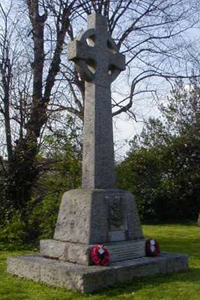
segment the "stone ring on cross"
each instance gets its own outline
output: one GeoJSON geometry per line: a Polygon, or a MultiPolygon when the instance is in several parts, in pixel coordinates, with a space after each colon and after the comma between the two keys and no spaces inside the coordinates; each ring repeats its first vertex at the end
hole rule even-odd
{"type": "MultiPolygon", "coordinates": [[[[117,46],[113,39],[110,36],[107,30],[105,21],[103,18],[103,22],[94,28],[90,28],[81,35],[75,40],[70,43],[68,50],[68,55],[69,59],[75,62],[84,78],[86,81],[107,86],[111,84],[114,81],[121,71],[125,69],[125,56],[119,53],[117,46]]],[[[99,18],[100,22],[102,19],[99,18]]]]}

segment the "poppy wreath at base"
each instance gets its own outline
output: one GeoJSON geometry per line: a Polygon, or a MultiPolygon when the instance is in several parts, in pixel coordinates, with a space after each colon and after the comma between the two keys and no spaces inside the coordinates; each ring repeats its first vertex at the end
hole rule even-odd
{"type": "Polygon", "coordinates": [[[160,254],[160,248],[158,242],[154,239],[147,239],[146,242],[146,256],[153,257],[159,256],[160,254]]]}
{"type": "Polygon", "coordinates": [[[92,247],[91,252],[91,258],[94,264],[96,265],[107,266],[109,263],[110,259],[110,255],[108,249],[104,246],[99,244],[92,247]]]}

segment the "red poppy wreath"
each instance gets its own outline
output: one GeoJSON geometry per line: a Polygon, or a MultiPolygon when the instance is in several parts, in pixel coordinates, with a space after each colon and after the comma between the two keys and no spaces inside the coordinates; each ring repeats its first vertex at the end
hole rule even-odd
{"type": "Polygon", "coordinates": [[[146,256],[155,257],[159,255],[160,253],[160,248],[158,242],[154,239],[147,239],[146,242],[146,256]]]}
{"type": "Polygon", "coordinates": [[[92,260],[95,265],[107,266],[108,265],[110,260],[110,256],[108,250],[105,246],[98,244],[100,245],[95,245],[91,250],[91,258],[92,260]]]}

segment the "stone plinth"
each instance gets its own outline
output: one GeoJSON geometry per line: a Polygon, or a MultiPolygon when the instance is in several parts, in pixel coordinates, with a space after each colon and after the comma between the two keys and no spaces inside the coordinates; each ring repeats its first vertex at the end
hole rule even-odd
{"type": "Polygon", "coordinates": [[[46,283],[51,285],[79,291],[83,293],[91,293],[106,288],[110,287],[119,283],[130,283],[134,278],[148,276],[152,276],[158,274],[166,274],[188,270],[188,256],[176,254],[162,254],[161,256],[154,258],[145,257],[111,264],[109,267],[93,266],[85,266],[46,258],[37,255],[31,256],[11,257],[8,259],[7,272],[11,274],[46,283]]]}
{"type": "Polygon", "coordinates": [[[88,189],[82,189],[78,190],[70,190],[64,194],[61,203],[57,222],[54,234],[54,240],[91,245],[98,243],[119,242],[119,241],[136,240],[143,239],[143,236],[140,221],[138,215],[134,197],[130,192],[116,189],[110,190],[96,189],[92,190],[88,189]]]}
{"type": "Polygon", "coordinates": [[[86,265],[92,264],[90,257],[90,249],[96,244],[102,244],[106,245],[110,253],[110,257],[112,262],[136,258],[145,256],[145,240],[143,236],[141,227],[134,198],[130,192],[114,189],[111,190],[97,189],[92,190],[88,189],[81,189],[79,190],[70,190],[64,194],[61,203],[57,222],[54,234],[54,239],[50,240],[42,240],[40,243],[40,253],[44,256],[76,263],[86,265]]]}

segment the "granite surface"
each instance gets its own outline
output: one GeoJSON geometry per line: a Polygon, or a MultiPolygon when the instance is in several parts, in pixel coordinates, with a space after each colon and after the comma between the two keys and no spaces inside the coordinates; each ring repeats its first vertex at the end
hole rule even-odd
{"type": "Polygon", "coordinates": [[[134,196],[129,192],[121,190],[103,190],[98,189],[92,190],[70,190],[64,194],[61,204],[54,234],[54,240],[91,245],[98,243],[116,242],[121,241],[143,239],[143,235],[135,201],[134,196]]]}
{"type": "Polygon", "coordinates": [[[92,293],[117,284],[118,283],[129,283],[138,277],[152,276],[158,274],[167,274],[175,272],[186,271],[188,268],[188,255],[163,253],[161,256],[153,258],[146,257],[114,263],[107,267],[95,266],[86,266],[60,261],[53,259],[48,259],[38,255],[31,256],[11,257],[8,259],[7,266],[7,273],[34,280],[35,281],[40,281],[54,286],[63,287],[85,293],[92,293]]]}

